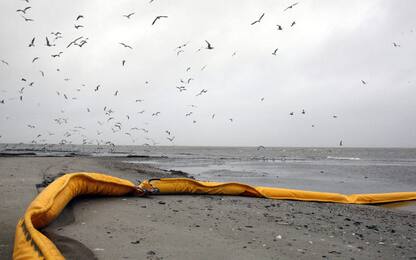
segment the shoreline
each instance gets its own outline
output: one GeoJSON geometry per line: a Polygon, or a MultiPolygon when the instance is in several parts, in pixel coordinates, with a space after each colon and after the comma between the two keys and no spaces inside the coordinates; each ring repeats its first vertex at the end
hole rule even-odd
{"type": "MultiPolygon", "coordinates": [[[[58,219],[44,230],[50,234],[51,239],[62,242],[62,247],[68,258],[76,258],[75,252],[83,252],[84,259],[138,259],[183,259],[208,258],[254,259],[252,258],[283,259],[303,258],[307,259],[340,258],[368,259],[381,258],[408,258],[416,256],[415,249],[416,213],[394,210],[371,206],[274,200],[240,197],[181,195],[163,195],[146,198],[128,197],[112,198],[90,197],[78,198],[71,202],[58,219]]],[[[63,157],[0,157],[0,190],[3,195],[0,200],[7,213],[2,216],[0,227],[3,231],[0,238],[0,259],[8,259],[11,255],[15,228],[18,218],[22,216],[28,204],[37,194],[36,185],[51,179],[55,175],[78,171],[91,171],[105,173],[134,181],[158,177],[185,177],[183,172],[172,172],[155,168],[147,165],[122,163],[125,158],[63,157]]]]}

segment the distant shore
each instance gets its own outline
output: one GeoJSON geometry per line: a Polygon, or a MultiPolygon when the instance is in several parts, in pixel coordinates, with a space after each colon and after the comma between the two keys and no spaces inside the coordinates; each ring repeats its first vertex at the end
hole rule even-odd
{"type": "MultiPolygon", "coordinates": [[[[58,219],[44,231],[57,245],[68,259],[228,259],[391,259],[408,259],[416,256],[416,223],[416,214],[410,212],[389,210],[381,207],[272,200],[242,197],[200,196],[151,196],[147,198],[126,197],[118,198],[84,197],[72,201],[58,219]]],[[[121,162],[126,158],[107,157],[99,158],[74,156],[70,157],[16,157],[11,155],[7,157],[0,157],[0,185],[2,213],[0,220],[0,259],[9,259],[12,253],[15,225],[37,193],[36,183],[38,188],[62,174],[80,171],[100,172],[135,181],[158,177],[187,176],[186,173],[163,170],[139,164],[128,164],[121,162]]]]}

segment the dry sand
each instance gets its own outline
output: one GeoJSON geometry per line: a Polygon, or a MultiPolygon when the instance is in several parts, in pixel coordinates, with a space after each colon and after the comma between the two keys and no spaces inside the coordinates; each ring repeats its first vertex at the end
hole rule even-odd
{"type": "MultiPolygon", "coordinates": [[[[54,223],[44,230],[63,252],[68,259],[265,259],[416,259],[416,214],[410,212],[394,210],[371,206],[347,205],[324,203],[285,201],[240,197],[202,196],[159,196],[145,198],[131,197],[112,198],[86,197],[74,200],[54,223]]],[[[37,193],[36,185],[54,176],[65,173],[80,171],[91,171],[105,173],[132,180],[144,179],[154,177],[175,176],[168,172],[140,165],[125,165],[117,158],[81,158],[77,157],[61,158],[12,157],[0,159],[0,231],[0,259],[9,259],[12,253],[15,225],[37,193]]]]}

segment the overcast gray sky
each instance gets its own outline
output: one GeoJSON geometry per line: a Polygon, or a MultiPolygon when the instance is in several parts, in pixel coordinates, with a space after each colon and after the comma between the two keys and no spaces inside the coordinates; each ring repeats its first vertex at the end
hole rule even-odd
{"type": "Polygon", "coordinates": [[[282,11],[297,1],[255,1],[231,0],[227,1],[155,0],[151,3],[143,0],[126,0],[114,1],[92,0],[60,1],[52,0],[0,1],[0,58],[9,64],[0,63],[0,102],[0,142],[23,142],[58,143],[63,139],[75,143],[103,143],[110,141],[117,144],[202,145],[237,146],[337,146],[341,139],[348,146],[416,147],[416,28],[416,1],[333,1],[301,1],[292,8],[282,11]],[[82,47],[74,46],[65,48],[72,40],[81,36],[89,39],[82,47]],[[26,22],[17,10],[31,5],[24,16],[35,20],[26,22]],[[61,32],[63,38],[55,40],[51,32],[61,32]],[[153,19],[160,14],[169,17],[160,19],[152,26],[153,19]],[[46,35],[55,46],[45,47],[46,35]],[[209,41],[215,49],[207,50],[205,40],[209,41]],[[264,13],[261,22],[250,25],[264,13]],[[27,47],[35,36],[35,47],[27,47]],[[123,47],[120,42],[130,45],[133,49],[123,47]],[[179,92],[179,86],[184,86],[187,90],[179,92]],[[62,51],[61,57],[50,57],[62,51]],[[122,16],[134,12],[129,19],[122,16]],[[74,24],[85,26],[75,30],[74,24]],[[193,78],[189,84],[180,82],[193,78]],[[180,49],[175,48],[183,44],[188,44],[180,49]],[[78,15],[85,16],[75,22],[78,15]],[[276,29],[279,23],[284,30],[276,29]],[[196,97],[202,90],[208,91],[196,97]],[[109,109],[115,112],[106,115],[109,109]],[[271,54],[277,48],[276,56],[271,54]]]}

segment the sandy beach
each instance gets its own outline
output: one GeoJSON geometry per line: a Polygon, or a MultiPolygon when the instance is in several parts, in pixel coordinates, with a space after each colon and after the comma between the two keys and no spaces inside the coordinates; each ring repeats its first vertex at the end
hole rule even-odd
{"type": "MultiPolygon", "coordinates": [[[[68,259],[414,259],[416,255],[416,214],[406,211],[394,210],[373,206],[342,205],[338,204],[270,200],[242,197],[200,196],[177,196],[123,197],[112,198],[94,197],[79,198],[71,202],[57,220],[44,231],[58,246],[68,259]]],[[[89,171],[105,173],[134,181],[157,177],[178,176],[171,172],[145,166],[121,163],[121,158],[64,157],[1,157],[0,162],[0,191],[2,195],[0,199],[1,210],[0,225],[0,259],[10,259],[12,254],[15,225],[37,193],[36,185],[61,174],[80,171],[89,171]]]]}

